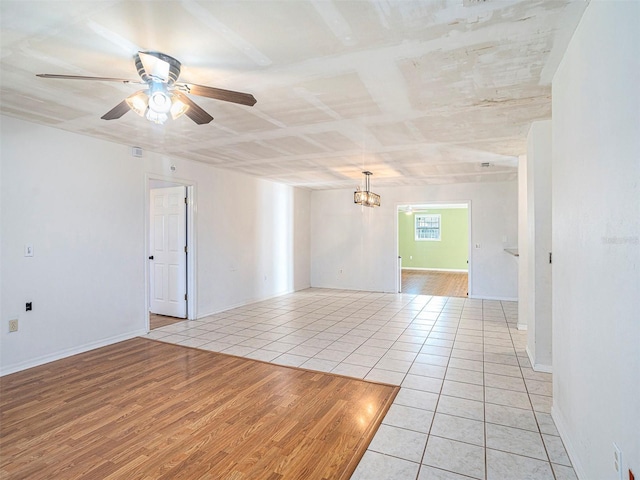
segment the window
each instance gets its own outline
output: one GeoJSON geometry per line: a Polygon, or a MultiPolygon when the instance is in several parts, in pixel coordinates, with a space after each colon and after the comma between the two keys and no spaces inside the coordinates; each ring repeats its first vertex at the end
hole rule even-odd
{"type": "Polygon", "coordinates": [[[415,241],[441,241],[441,214],[415,214],[415,241]]]}

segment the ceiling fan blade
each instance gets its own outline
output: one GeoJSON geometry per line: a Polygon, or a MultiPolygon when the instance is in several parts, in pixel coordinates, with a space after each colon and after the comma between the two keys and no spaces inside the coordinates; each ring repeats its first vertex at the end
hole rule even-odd
{"type": "Polygon", "coordinates": [[[186,92],[194,95],[206,97],[229,102],[250,106],[252,106],[257,102],[254,96],[250,94],[211,87],[194,84],[181,83],[176,85],[176,86],[186,92]]]}
{"type": "Polygon", "coordinates": [[[138,52],[138,55],[143,66],[145,73],[152,78],[163,82],[167,82],[169,78],[170,64],[158,57],[144,52],[138,52]]]}
{"type": "Polygon", "coordinates": [[[130,110],[130,107],[125,99],[121,102],[112,109],[101,117],[101,119],[110,120],[117,119],[121,117],[130,110]]]}
{"type": "Polygon", "coordinates": [[[143,82],[126,79],[107,77],[97,77],[85,76],[69,75],[47,74],[37,74],[35,75],[42,78],[63,79],[82,80],[105,81],[117,82],[128,83],[145,83],[143,82]]]}
{"type": "Polygon", "coordinates": [[[185,104],[189,106],[185,113],[189,118],[197,124],[206,124],[210,123],[214,118],[184,94],[174,90],[173,94],[181,101],[185,104]]]}

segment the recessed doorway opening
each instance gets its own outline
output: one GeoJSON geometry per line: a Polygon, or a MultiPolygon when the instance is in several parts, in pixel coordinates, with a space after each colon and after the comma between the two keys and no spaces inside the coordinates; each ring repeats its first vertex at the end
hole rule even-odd
{"type": "Polygon", "coordinates": [[[184,320],[184,318],[180,318],[169,316],[156,314],[149,311],[149,331],[153,330],[180,322],[184,320]]]}
{"type": "Polygon", "coordinates": [[[147,177],[146,214],[147,219],[145,232],[146,244],[146,293],[147,331],[188,319],[196,319],[195,282],[195,186],[187,182],[147,177]]]}
{"type": "Polygon", "coordinates": [[[450,203],[413,203],[401,204],[397,206],[398,284],[398,291],[403,293],[442,296],[467,297],[471,291],[470,258],[471,231],[470,210],[470,201],[450,203]]]}

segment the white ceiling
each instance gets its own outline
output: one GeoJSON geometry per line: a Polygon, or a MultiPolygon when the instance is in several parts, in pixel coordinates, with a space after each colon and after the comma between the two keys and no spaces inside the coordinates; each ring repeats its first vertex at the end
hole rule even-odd
{"type": "Polygon", "coordinates": [[[168,1],[0,1],[1,54],[1,110],[3,114],[99,138],[211,164],[292,185],[315,189],[353,187],[362,181],[361,170],[372,170],[371,187],[510,180],[516,177],[517,155],[524,153],[530,122],[551,117],[551,79],[587,3],[582,0],[420,0],[168,1]],[[256,96],[257,105],[248,107],[201,97],[190,97],[215,118],[211,124],[198,126],[186,117],[157,126],[130,111],[119,120],[103,121],[101,116],[137,89],[138,85],[36,78],[36,72],[138,79],[132,57],[139,50],[159,50],[183,62],[181,81],[247,92],[256,96]]]}

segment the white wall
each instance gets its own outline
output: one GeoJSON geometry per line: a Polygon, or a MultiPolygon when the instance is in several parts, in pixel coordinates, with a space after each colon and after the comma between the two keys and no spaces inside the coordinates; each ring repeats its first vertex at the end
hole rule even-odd
{"type": "Polygon", "coordinates": [[[218,169],[198,163],[145,152],[144,158],[134,158],[127,147],[2,116],[0,217],[2,222],[0,305],[0,369],[4,374],[142,333],[146,329],[145,291],[145,217],[146,177],[175,178],[196,185],[197,229],[197,316],[309,286],[309,192],[218,169]],[[24,243],[33,243],[35,256],[30,259],[23,256],[24,243]],[[8,320],[19,318],[19,332],[8,333],[8,320]],[[33,301],[33,312],[25,312],[24,303],[33,301]],[[173,174],[169,167],[173,164],[177,167],[173,174]]]}
{"type": "Polygon", "coordinates": [[[504,246],[517,244],[517,183],[513,182],[437,185],[426,187],[377,188],[374,181],[371,189],[382,196],[382,206],[378,208],[359,207],[353,203],[353,189],[317,191],[311,193],[311,286],[319,287],[391,292],[396,292],[397,254],[397,205],[410,203],[471,202],[471,252],[470,265],[472,284],[471,296],[486,298],[517,299],[517,259],[503,251],[504,246]],[[474,248],[477,242],[481,248],[474,248]]]}
{"type": "Polygon", "coordinates": [[[553,207],[553,342],[554,383],[553,415],[581,480],[618,478],[613,469],[613,441],[622,449],[625,480],[628,468],[632,468],[637,479],[640,474],[640,149],[640,54],[640,2],[616,2],[592,1],[587,8],[553,80],[553,162],[552,173],[553,207]]]}
{"type": "Polygon", "coordinates": [[[296,291],[310,287],[311,237],[310,224],[311,216],[310,212],[311,204],[311,192],[305,189],[295,188],[293,191],[293,203],[292,207],[293,211],[293,254],[292,258],[293,266],[293,284],[288,286],[296,291]]]}
{"type": "Polygon", "coordinates": [[[2,182],[2,276],[1,295],[0,362],[3,373],[58,355],[73,353],[78,346],[91,346],[129,337],[144,330],[143,225],[143,192],[140,167],[129,158],[125,147],[3,117],[2,121],[1,144],[2,182]],[[19,318],[19,332],[8,333],[8,320],[19,318]],[[33,243],[34,257],[24,257],[24,243],[33,243]],[[33,311],[25,312],[26,301],[33,302],[33,311]]]}
{"type": "Polygon", "coordinates": [[[552,121],[533,122],[528,135],[527,150],[527,210],[526,215],[527,231],[526,280],[525,287],[526,295],[528,332],[527,341],[527,351],[534,370],[548,372],[552,372],[552,266],[549,262],[549,254],[552,250],[552,191],[551,183],[552,153],[552,121]]]}
{"type": "MultiPolygon", "coordinates": [[[[217,312],[309,286],[309,191],[298,189],[186,160],[171,159],[176,168],[174,176],[196,183],[197,219],[197,245],[198,317],[217,312]]],[[[169,170],[156,157],[146,159],[147,172],[168,174],[169,170]]]]}

